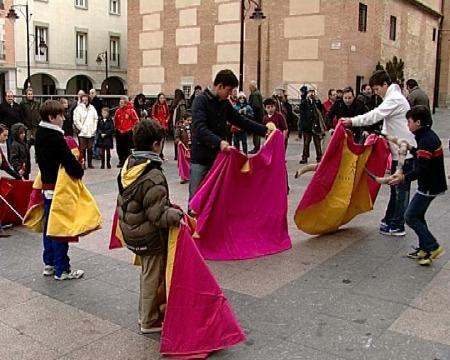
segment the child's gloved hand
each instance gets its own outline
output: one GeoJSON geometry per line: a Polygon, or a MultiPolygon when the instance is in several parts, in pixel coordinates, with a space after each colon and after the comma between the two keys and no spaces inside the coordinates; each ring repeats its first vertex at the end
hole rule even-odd
{"type": "Polygon", "coordinates": [[[169,226],[179,226],[181,220],[183,216],[183,211],[179,209],[175,208],[169,208],[166,215],[167,217],[167,222],[169,226]]]}

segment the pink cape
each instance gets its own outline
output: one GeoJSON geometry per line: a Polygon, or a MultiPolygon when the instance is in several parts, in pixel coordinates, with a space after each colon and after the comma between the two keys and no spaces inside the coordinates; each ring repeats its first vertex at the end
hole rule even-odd
{"type": "Polygon", "coordinates": [[[178,144],[178,157],[177,155],[178,163],[178,167],[179,175],[182,181],[189,181],[190,177],[190,150],[180,141],[178,144]]]}
{"type": "Polygon", "coordinates": [[[181,224],[176,247],[170,288],[160,343],[160,351],[162,355],[182,359],[205,359],[211,352],[233,346],[245,340],[245,336],[236,319],[231,308],[220,287],[211,273],[197,248],[187,225],[181,224]]]}
{"type": "Polygon", "coordinates": [[[364,168],[374,175],[381,177],[385,174],[389,152],[386,140],[374,134],[369,135],[364,145],[354,143],[351,133],[346,131],[345,127],[339,122],[323,157],[314,175],[305,191],[296,211],[295,219],[299,229],[312,234],[324,233],[335,230],[356,215],[371,209],[381,186],[366,174],[364,168]],[[362,171],[359,183],[354,183],[350,199],[344,198],[344,194],[337,192],[334,187],[336,182],[345,180],[337,178],[339,173],[345,150],[359,157],[354,169],[350,169],[353,176],[362,171]],[[340,218],[343,222],[332,224],[325,230],[322,225],[336,212],[343,214],[340,218]],[[316,222],[321,230],[317,232],[305,231],[306,222],[316,222]],[[366,160],[360,158],[369,147],[371,151],[366,160]],[[315,209],[316,214],[305,215],[310,208],[315,209]],[[363,203],[364,198],[369,199],[371,206],[367,207],[367,202],[363,203]],[[367,194],[359,193],[365,189],[367,194]]]}
{"type": "Polygon", "coordinates": [[[284,137],[281,132],[276,130],[257,154],[249,158],[233,148],[229,153],[221,152],[212,167],[199,189],[190,202],[190,207],[197,215],[197,231],[199,238],[195,242],[205,259],[214,260],[230,260],[247,259],[277,253],[291,248],[292,244],[288,233],[287,214],[288,205],[287,198],[287,178],[285,159],[284,137]]]}
{"type": "MultiPolygon", "coordinates": [[[[28,180],[17,180],[6,178],[0,178],[0,193],[11,206],[23,217],[28,209],[28,204],[31,192],[32,192],[32,186],[33,182],[28,180]]],[[[13,224],[18,225],[22,224],[22,220],[14,213],[4,201],[0,199],[0,221],[4,224],[13,224]]]]}

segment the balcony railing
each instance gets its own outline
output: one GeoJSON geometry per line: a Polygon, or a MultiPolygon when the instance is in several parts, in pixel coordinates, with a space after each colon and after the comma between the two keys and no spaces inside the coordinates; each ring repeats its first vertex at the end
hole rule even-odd
{"type": "Polygon", "coordinates": [[[76,64],[81,65],[86,65],[88,64],[87,51],[85,50],[80,50],[76,51],[76,64]]]}
{"type": "Polygon", "coordinates": [[[116,53],[111,53],[110,56],[110,66],[113,67],[119,68],[120,66],[120,54],[116,53]]]}
{"type": "Polygon", "coordinates": [[[48,48],[44,48],[46,49],[39,49],[39,54],[35,54],[35,61],[38,62],[48,62],[48,48]]]}
{"type": "Polygon", "coordinates": [[[0,61],[4,61],[6,58],[6,54],[5,41],[0,41],[0,61]]]}

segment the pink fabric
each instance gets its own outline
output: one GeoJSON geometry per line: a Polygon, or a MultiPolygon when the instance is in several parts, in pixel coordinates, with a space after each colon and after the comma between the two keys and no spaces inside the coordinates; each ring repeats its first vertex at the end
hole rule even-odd
{"type": "Polygon", "coordinates": [[[280,252],[291,248],[292,244],[288,233],[287,216],[287,187],[284,140],[282,133],[277,130],[264,145],[257,154],[249,158],[235,149],[227,153],[222,151],[218,156],[212,168],[190,203],[190,207],[197,215],[197,231],[199,237],[196,241],[198,247],[205,259],[216,260],[233,260],[253,258],[280,252]],[[250,171],[243,174],[240,169],[249,161],[250,171]]]}
{"type": "Polygon", "coordinates": [[[110,237],[109,249],[111,250],[112,249],[122,248],[123,246],[122,242],[121,241],[116,235],[116,229],[118,225],[118,220],[117,209],[116,209],[113,216],[113,220],[112,225],[110,237]]]}
{"type": "Polygon", "coordinates": [[[231,308],[221,289],[202,257],[195,244],[188,226],[182,223],[180,227],[180,231],[178,236],[169,295],[160,342],[160,351],[162,355],[182,359],[205,359],[211,352],[235,345],[245,340],[245,336],[235,317],[231,308]]]}
{"type": "Polygon", "coordinates": [[[182,181],[188,181],[190,178],[190,150],[180,141],[178,144],[178,167],[179,175],[182,181]]]}
{"type": "MultiPolygon", "coordinates": [[[[321,201],[327,196],[333,185],[340,165],[345,138],[346,130],[342,123],[338,122],[334,133],[323,157],[310,183],[305,191],[297,209],[297,211],[301,210],[321,201]]],[[[349,150],[356,154],[362,154],[367,146],[375,146],[366,164],[366,168],[373,174],[377,176],[384,176],[386,168],[386,159],[388,155],[388,148],[385,140],[374,134],[369,135],[364,145],[355,143],[354,142],[350,132],[347,138],[347,143],[349,150]]],[[[367,175],[367,179],[372,200],[374,203],[380,186],[367,175]]]]}

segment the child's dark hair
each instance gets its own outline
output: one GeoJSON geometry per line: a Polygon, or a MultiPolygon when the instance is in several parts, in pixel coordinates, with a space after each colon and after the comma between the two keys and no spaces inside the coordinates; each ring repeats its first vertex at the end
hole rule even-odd
{"type": "Polygon", "coordinates": [[[49,122],[49,116],[55,119],[57,115],[64,115],[65,110],[64,107],[60,101],[54,100],[47,100],[41,105],[40,110],[40,115],[42,120],[48,122],[49,122]]]}
{"type": "Polygon", "coordinates": [[[214,86],[221,84],[225,87],[231,87],[236,88],[239,84],[239,82],[236,76],[232,71],[228,69],[224,69],[224,70],[219,71],[216,76],[214,82],[214,86]]]}
{"type": "Polygon", "coordinates": [[[109,114],[110,110],[109,107],[102,107],[101,109],[102,113],[103,111],[107,111],[109,114]]]}
{"type": "Polygon", "coordinates": [[[352,93],[353,97],[355,95],[354,92],[353,88],[350,86],[347,87],[342,90],[343,92],[343,94],[348,93],[352,93]]]}
{"type": "Polygon", "coordinates": [[[369,84],[372,88],[375,85],[379,86],[383,86],[385,82],[388,86],[392,84],[392,81],[388,73],[384,70],[378,70],[374,72],[370,78],[369,83],[369,84]]]}
{"type": "Polygon", "coordinates": [[[264,107],[271,105],[275,106],[276,104],[275,100],[272,98],[266,98],[263,102],[264,107]]]}
{"type": "Polygon", "coordinates": [[[421,126],[426,127],[430,127],[432,124],[432,119],[431,114],[427,106],[421,105],[417,105],[407,111],[406,116],[407,119],[412,119],[416,122],[420,120],[421,126]]]}
{"type": "Polygon", "coordinates": [[[136,150],[141,151],[147,151],[151,150],[151,147],[154,142],[161,142],[164,136],[164,132],[159,123],[153,120],[148,119],[144,119],[139,122],[133,130],[133,139],[134,145],[136,150]]]}

